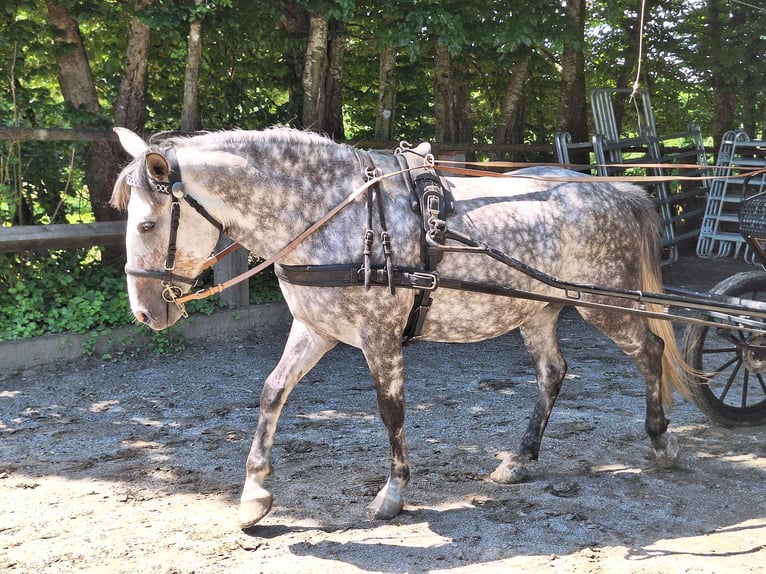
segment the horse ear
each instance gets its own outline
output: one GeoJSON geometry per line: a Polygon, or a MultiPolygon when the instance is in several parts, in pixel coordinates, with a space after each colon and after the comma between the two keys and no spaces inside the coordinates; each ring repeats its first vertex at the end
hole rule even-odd
{"type": "Polygon", "coordinates": [[[165,156],[159,153],[154,152],[146,154],[146,167],[149,177],[154,180],[165,183],[169,183],[169,175],[170,169],[169,164],[165,156]]]}
{"type": "Polygon", "coordinates": [[[149,149],[147,145],[142,138],[127,128],[119,127],[113,127],[113,130],[117,135],[122,146],[128,154],[135,158],[144,153],[149,149]]]}

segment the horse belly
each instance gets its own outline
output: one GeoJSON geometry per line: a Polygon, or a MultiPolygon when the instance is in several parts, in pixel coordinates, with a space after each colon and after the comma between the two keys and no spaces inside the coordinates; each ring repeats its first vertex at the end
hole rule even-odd
{"type": "Polygon", "coordinates": [[[427,314],[421,337],[427,341],[458,343],[482,341],[502,335],[520,326],[546,304],[541,302],[514,298],[446,289],[441,289],[434,293],[434,300],[427,314]]]}

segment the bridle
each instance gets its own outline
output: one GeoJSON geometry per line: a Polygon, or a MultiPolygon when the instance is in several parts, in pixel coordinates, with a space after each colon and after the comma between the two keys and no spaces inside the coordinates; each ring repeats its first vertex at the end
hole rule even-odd
{"type": "MultiPolygon", "coordinates": [[[[175,303],[184,319],[189,316],[181,299],[184,290],[176,283],[186,284],[194,287],[199,279],[180,275],[174,273],[177,247],[177,236],[180,219],[181,198],[223,234],[223,225],[216,219],[197,201],[185,192],[175,151],[173,148],[168,148],[163,155],[169,164],[168,182],[164,182],[147,175],[149,182],[155,192],[171,196],[170,230],[164,267],[161,271],[132,268],[125,265],[125,273],[130,276],[147,278],[160,280],[163,286],[162,297],[166,303],[175,303]]],[[[130,187],[139,187],[139,182],[129,173],[124,180],[130,187]]]]}

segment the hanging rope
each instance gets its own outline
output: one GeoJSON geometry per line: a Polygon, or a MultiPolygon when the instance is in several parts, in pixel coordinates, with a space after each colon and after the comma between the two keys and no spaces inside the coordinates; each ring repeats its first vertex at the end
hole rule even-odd
{"type": "Polygon", "coordinates": [[[629,99],[633,100],[638,90],[639,86],[641,72],[641,68],[643,56],[643,41],[645,20],[646,0],[641,0],[639,31],[638,29],[639,36],[639,51],[638,55],[636,76],[633,85],[633,90],[629,99]]]}

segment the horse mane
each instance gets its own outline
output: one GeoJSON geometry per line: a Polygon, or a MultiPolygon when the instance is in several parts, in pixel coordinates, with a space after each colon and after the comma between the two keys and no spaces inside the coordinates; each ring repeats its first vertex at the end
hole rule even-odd
{"type": "Polygon", "coordinates": [[[136,193],[140,196],[142,200],[147,202],[151,205],[156,205],[160,200],[157,194],[152,191],[148,179],[146,167],[146,154],[143,154],[136,158],[123,168],[119,174],[115,183],[110,201],[111,206],[120,211],[125,211],[127,207],[133,188],[127,183],[127,178],[130,174],[139,185],[136,189],[136,193]]]}
{"type": "MultiPolygon", "coordinates": [[[[311,148],[313,154],[322,149],[331,154],[347,154],[353,147],[338,144],[327,136],[304,130],[281,126],[273,126],[261,131],[237,130],[228,130],[213,132],[204,132],[186,135],[179,135],[175,132],[164,132],[153,135],[149,140],[149,151],[162,153],[170,147],[180,148],[200,146],[213,148],[228,146],[242,146],[251,145],[288,150],[311,148]]],[[[152,192],[146,172],[146,154],[143,154],[129,163],[118,175],[110,202],[112,206],[122,211],[126,210],[132,189],[140,194],[142,199],[152,205],[156,204],[162,199],[152,192]],[[128,175],[132,175],[138,185],[133,189],[126,181],[128,175]]]]}
{"type": "Polygon", "coordinates": [[[313,132],[284,126],[272,126],[260,131],[235,129],[212,132],[203,132],[186,135],[175,135],[171,132],[157,134],[150,139],[149,144],[160,147],[175,146],[180,148],[201,145],[214,147],[220,145],[235,145],[254,144],[294,146],[298,145],[319,146],[335,146],[339,145],[327,136],[313,132]]]}

